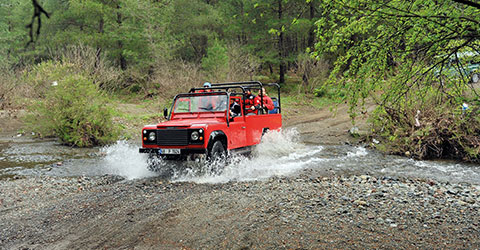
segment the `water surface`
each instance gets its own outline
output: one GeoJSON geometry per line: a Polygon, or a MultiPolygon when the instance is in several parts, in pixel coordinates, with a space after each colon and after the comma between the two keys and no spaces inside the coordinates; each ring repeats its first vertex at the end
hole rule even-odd
{"type": "MultiPolygon", "coordinates": [[[[472,183],[476,185],[480,184],[480,165],[460,163],[448,161],[418,161],[403,157],[387,155],[361,147],[342,145],[317,145],[305,144],[297,140],[299,136],[295,129],[288,129],[281,132],[270,131],[264,138],[263,142],[257,146],[250,157],[240,156],[234,156],[229,164],[219,171],[216,164],[206,164],[202,162],[186,162],[182,163],[160,162],[160,166],[170,169],[173,181],[188,181],[202,183],[222,183],[232,181],[245,181],[262,180],[275,176],[288,176],[297,174],[305,170],[313,170],[319,173],[348,174],[366,174],[388,176],[400,176],[430,179],[440,181],[472,183]]],[[[37,175],[70,176],[95,176],[108,174],[121,176],[127,179],[144,178],[159,175],[147,169],[147,158],[145,154],[138,153],[138,144],[120,141],[113,145],[101,148],[81,149],[64,146],[54,141],[13,141],[7,142],[0,142],[0,179],[14,176],[37,175]]]]}

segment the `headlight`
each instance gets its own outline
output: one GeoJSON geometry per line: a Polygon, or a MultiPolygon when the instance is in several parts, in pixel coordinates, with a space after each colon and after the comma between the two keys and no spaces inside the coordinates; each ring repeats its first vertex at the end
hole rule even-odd
{"type": "Polygon", "coordinates": [[[199,132],[195,131],[193,132],[192,132],[191,136],[191,140],[194,141],[198,140],[199,138],[199,132]]]}
{"type": "Polygon", "coordinates": [[[155,132],[150,132],[148,135],[148,136],[149,141],[155,141],[156,137],[156,136],[155,132]]]}

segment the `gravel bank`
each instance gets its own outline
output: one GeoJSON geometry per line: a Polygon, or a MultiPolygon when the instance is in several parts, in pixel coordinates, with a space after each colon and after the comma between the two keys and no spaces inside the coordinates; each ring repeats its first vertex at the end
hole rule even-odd
{"type": "Polygon", "coordinates": [[[267,248],[271,249],[356,248],[432,249],[455,248],[480,249],[480,187],[467,184],[440,183],[428,180],[396,178],[377,176],[313,176],[306,171],[294,177],[274,177],[262,182],[233,182],[222,184],[174,183],[158,178],[127,181],[115,176],[67,178],[41,176],[0,182],[0,249],[89,249],[93,248],[148,249],[232,249],[267,248]]]}

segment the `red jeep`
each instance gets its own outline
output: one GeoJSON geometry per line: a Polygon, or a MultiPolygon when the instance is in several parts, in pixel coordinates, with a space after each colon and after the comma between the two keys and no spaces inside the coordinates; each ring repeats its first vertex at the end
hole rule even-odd
{"type": "Polygon", "coordinates": [[[252,146],[260,143],[263,134],[268,130],[276,130],[281,128],[282,124],[280,98],[280,87],[277,83],[263,84],[257,81],[250,82],[223,83],[211,84],[211,88],[192,88],[189,92],[175,96],[170,114],[168,114],[168,109],[164,109],[164,115],[167,120],[156,125],[146,125],[142,131],[142,148],[139,149],[140,153],[149,153],[150,157],[158,157],[168,159],[185,159],[205,155],[208,159],[226,155],[230,152],[239,151],[249,151],[252,146]],[[271,98],[274,105],[269,105],[271,110],[267,110],[263,96],[258,96],[256,100],[258,104],[253,112],[249,107],[253,97],[248,93],[252,92],[256,93],[265,86],[275,87],[279,96],[271,98]]]}

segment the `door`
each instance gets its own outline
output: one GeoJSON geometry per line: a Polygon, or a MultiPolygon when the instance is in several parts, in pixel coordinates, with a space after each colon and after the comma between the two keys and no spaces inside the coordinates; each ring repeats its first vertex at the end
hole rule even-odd
{"type": "Polygon", "coordinates": [[[247,146],[247,135],[246,133],[247,129],[245,119],[245,117],[243,113],[243,109],[240,97],[232,96],[230,99],[230,115],[229,130],[230,132],[228,138],[228,148],[230,149],[239,148],[247,146]]]}

